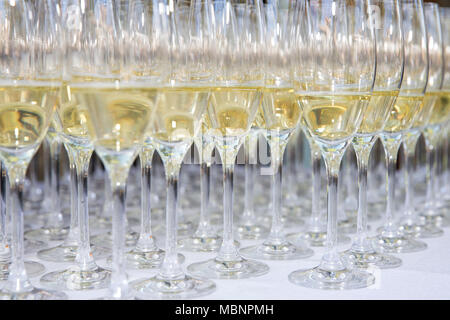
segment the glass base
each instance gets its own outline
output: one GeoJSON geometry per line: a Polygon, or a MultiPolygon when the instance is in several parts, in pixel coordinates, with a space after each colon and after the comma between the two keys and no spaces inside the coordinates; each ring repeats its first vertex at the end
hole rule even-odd
{"type": "Polygon", "coordinates": [[[41,240],[43,239],[47,241],[63,241],[67,237],[69,230],[68,228],[42,228],[38,229],[32,230],[25,232],[25,238],[35,240],[41,240]]]}
{"type": "MultiPolygon", "coordinates": [[[[94,216],[89,218],[89,224],[91,229],[94,230],[110,230],[112,227],[112,218],[109,216],[103,217],[105,216],[96,217],[98,216],[94,216]]],[[[132,227],[139,226],[140,222],[141,221],[137,218],[131,217],[127,217],[127,222],[128,226],[132,227]]]]}
{"type": "Polygon", "coordinates": [[[202,262],[194,263],[188,266],[187,269],[192,275],[213,279],[239,279],[256,277],[264,275],[269,271],[269,267],[265,264],[257,261],[241,258],[236,261],[222,261],[217,259],[212,259],[202,262]]]}
{"type": "Polygon", "coordinates": [[[356,269],[345,269],[337,271],[330,271],[322,269],[319,266],[311,269],[298,270],[291,273],[288,278],[293,283],[297,285],[309,288],[322,289],[330,289],[337,290],[352,289],[365,288],[375,283],[375,277],[368,272],[356,269]]]}
{"type": "MultiPolygon", "coordinates": [[[[45,269],[44,265],[40,263],[32,261],[25,261],[24,263],[26,271],[28,277],[35,277],[40,275],[44,273],[45,269]]],[[[8,279],[11,263],[9,262],[1,262],[0,265],[0,281],[3,281],[8,279]]]]}
{"type": "MultiPolygon", "coordinates": [[[[101,247],[108,248],[108,249],[112,247],[112,232],[102,234],[98,235],[91,238],[91,243],[97,246],[101,247]]],[[[139,237],[139,234],[133,231],[129,230],[128,230],[125,236],[125,246],[128,247],[134,247],[136,244],[139,237]]]]}
{"type": "Polygon", "coordinates": [[[422,251],[427,248],[427,244],[424,242],[410,238],[400,234],[396,235],[388,236],[383,235],[379,235],[376,237],[371,239],[374,244],[374,248],[377,252],[388,253],[408,253],[422,251]]]}
{"type": "Polygon", "coordinates": [[[40,279],[40,283],[44,286],[52,289],[63,290],[85,290],[106,288],[109,286],[110,282],[111,271],[98,267],[92,270],[86,271],[80,270],[78,266],[74,266],[65,270],[57,271],[46,274],[40,279]]]}
{"type": "MultiPolygon", "coordinates": [[[[74,262],[77,255],[77,251],[78,247],[76,246],[65,246],[61,245],[55,247],[42,250],[38,251],[37,256],[41,259],[45,261],[58,262],[74,262]]],[[[93,256],[96,260],[101,259],[106,257],[110,254],[110,250],[106,248],[95,246],[91,246],[91,252],[93,256]]]]}
{"type": "Polygon", "coordinates": [[[180,279],[174,279],[172,280],[163,278],[158,275],[149,279],[139,279],[130,283],[130,286],[138,299],[187,299],[199,297],[210,294],[216,289],[215,283],[211,280],[195,278],[185,275],[180,279]]]}
{"type": "Polygon", "coordinates": [[[433,238],[443,236],[444,232],[442,229],[432,224],[430,225],[420,225],[415,223],[409,224],[410,223],[407,223],[400,225],[399,230],[406,235],[411,237],[426,238],[433,238]]]}
{"type": "Polygon", "coordinates": [[[314,254],[313,250],[304,246],[297,246],[287,241],[279,241],[277,242],[273,241],[271,242],[267,241],[259,245],[256,245],[244,248],[239,251],[241,255],[247,258],[259,259],[266,260],[293,260],[302,259],[310,257],[314,254]]]}
{"type": "Polygon", "coordinates": [[[188,237],[191,235],[195,232],[195,228],[193,222],[191,221],[184,221],[182,222],[178,222],[177,225],[177,235],[180,237],[188,237]]]}
{"type": "Polygon", "coordinates": [[[24,239],[24,246],[25,254],[29,254],[34,253],[47,247],[47,243],[38,240],[24,239]]]}
{"type": "Polygon", "coordinates": [[[62,292],[46,290],[38,288],[32,288],[25,292],[15,292],[5,289],[0,290],[0,300],[67,300],[68,298],[66,294],[62,292]]]}
{"type": "Polygon", "coordinates": [[[338,228],[339,232],[340,232],[348,234],[355,234],[357,230],[357,224],[356,219],[352,218],[348,218],[344,220],[340,220],[338,223],[338,228]]]}
{"type": "Polygon", "coordinates": [[[247,240],[258,240],[267,237],[269,230],[265,227],[261,225],[255,224],[251,225],[241,225],[237,228],[236,232],[240,239],[247,240]]]}
{"type": "Polygon", "coordinates": [[[399,267],[402,263],[401,259],[391,255],[380,253],[373,251],[361,252],[355,251],[350,249],[342,253],[342,258],[347,266],[354,268],[361,268],[365,269],[371,267],[377,267],[382,269],[393,268],[399,267]]]}
{"type": "MultiPolygon", "coordinates": [[[[163,249],[158,249],[151,251],[141,251],[136,248],[126,253],[127,263],[127,267],[135,269],[152,269],[159,268],[164,259],[165,253],[163,249]]],[[[178,253],[178,263],[183,263],[185,259],[184,255],[178,253]]],[[[112,263],[112,258],[111,256],[107,259],[107,263],[110,264],[112,263]]]]}
{"type": "Polygon", "coordinates": [[[421,215],[421,219],[423,219],[425,225],[433,225],[435,226],[444,228],[450,226],[450,219],[443,214],[438,214],[436,215],[421,215]]]}
{"type": "Polygon", "coordinates": [[[194,236],[188,238],[180,239],[178,242],[179,249],[180,248],[187,251],[200,252],[210,252],[217,251],[220,247],[223,239],[219,236],[207,236],[203,237],[194,235],[194,236]]]}
{"type": "MultiPolygon", "coordinates": [[[[303,243],[307,243],[313,247],[326,247],[327,231],[321,232],[306,231],[308,232],[303,232],[291,233],[286,235],[286,239],[292,243],[296,245],[303,243]]],[[[344,235],[338,234],[338,245],[347,243],[351,243],[351,238],[344,235]]]]}

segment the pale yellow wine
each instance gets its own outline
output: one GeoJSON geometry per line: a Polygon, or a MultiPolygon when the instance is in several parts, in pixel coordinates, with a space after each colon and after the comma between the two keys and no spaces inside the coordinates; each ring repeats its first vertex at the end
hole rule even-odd
{"type": "Polygon", "coordinates": [[[439,95],[432,113],[431,114],[429,121],[430,124],[436,124],[444,122],[448,120],[450,116],[450,91],[442,91],[439,95]]]}
{"type": "Polygon", "coordinates": [[[0,87],[0,148],[6,152],[33,147],[37,147],[45,135],[50,123],[51,117],[59,102],[59,87],[39,86],[30,85],[17,87],[0,87]]]}
{"type": "Polygon", "coordinates": [[[77,104],[82,106],[80,109],[68,108],[65,116],[63,112],[63,123],[66,123],[66,131],[78,134],[85,134],[87,129],[90,137],[94,142],[95,146],[107,152],[119,152],[131,149],[141,145],[145,137],[146,132],[151,123],[151,116],[155,108],[152,96],[155,92],[153,88],[137,87],[128,87],[114,88],[107,85],[89,86],[90,87],[71,86],[72,94],[77,104]]]}
{"type": "Polygon", "coordinates": [[[425,94],[422,107],[418,110],[413,122],[412,128],[420,128],[425,126],[428,125],[430,118],[433,113],[437,103],[439,99],[440,92],[432,91],[434,92],[429,92],[425,93],[425,94]]]}
{"type": "Polygon", "coordinates": [[[210,102],[208,106],[208,114],[210,122],[209,134],[219,137],[238,137],[243,135],[248,132],[257,112],[261,102],[262,91],[261,88],[233,87],[220,87],[212,89],[210,102]]]}
{"type": "Polygon", "coordinates": [[[411,94],[412,95],[405,95],[400,93],[390,113],[387,121],[385,125],[384,131],[390,133],[400,132],[411,128],[414,122],[415,118],[419,113],[423,107],[424,96],[411,94]]]}
{"type": "Polygon", "coordinates": [[[356,133],[370,98],[370,94],[331,94],[323,93],[317,95],[303,94],[299,94],[300,105],[303,111],[303,116],[302,120],[304,124],[309,130],[313,136],[326,141],[346,140],[356,133]]]}
{"type": "Polygon", "coordinates": [[[161,142],[173,143],[182,142],[191,142],[194,137],[198,134],[201,127],[204,112],[208,102],[209,92],[209,88],[197,87],[175,87],[173,88],[162,88],[158,89],[154,125],[155,126],[153,136],[156,139],[161,142]]]}
{"type": "Polygon", "coordinates": [[[299,105],[297,96],[294,93],[294,89],[284,88],[265,88],[263,91],[263,98],[261,111],[257,117],[259,120],[258,125],[262,128],[269,130],[283,131],[292,130],[297,126],[301,116],[301,110],[299,105]]]}
{"type": "Polygon", "coordinates": [[[358,134],[367,135],[375,134],[382,131],[391,111],[396,100],[399,92],[398,90],[393,90],[391,91],[374,91],[370,99],[366,109],[363,115],[361,123],[357,132],[358,134]]]}

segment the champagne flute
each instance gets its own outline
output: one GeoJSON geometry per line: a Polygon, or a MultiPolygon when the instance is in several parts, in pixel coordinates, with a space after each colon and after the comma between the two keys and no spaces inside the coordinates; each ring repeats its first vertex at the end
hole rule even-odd
{"type": "Polygon", "coordinates": [[[242,258],[237,249],[233,234],[233,180],[234,166],[237,154],[248,133],[255,118],[261,100],[263,79],[260,67],[262,45],[263,41],[261,19],[261,3],[256,0],[255,5],[239,2],[233,3],[228,1],[218,0],[214,2],[214,9],[216,28],[216,34],[214,46],[217,51],[217,66],[218,70],[215,87],[211,93],[211,100],[208,106],[208,116],[210,120],[207,134],[213,139],[222,159],[224,197],[223,201],[224,211],[223,241],[216,258],[189,265],[188,269],[192,274],[211,278],[234,279],[254,277],[267,273],[269,269],[267,265],[259,262],[242,258]],[[239,24],[239,33],[237,29],[239,24]]]}
{"type": "MultiPolygon", "coordinates": [[[[405,178],[406,190],[404,211],[400,221],[400,227],[407,235],[424,238],[443,236],[443,230],[432,223],[423,223],[417,213],[412,200],[414,197],[412,185],[410,179],[417,141],[422,131],[425,139],[427,159],[433,161],[435,157],[436,140],[438,136],[439,126],[430,125],[430,118],[435,112],[435,108],[439,108],[441,88],[443,81],[443,48],[442,35],[438,4],[424,3],[424,13],[427,32],[429,65],[428,78],[424,100],[424,104],[422,109],[418,114],[411,129],[407,131],[403,134],[403,142],[405,153],[405,178]]],[[[437,208],[434,196],[436,190],[432,190],[435,177],[435,171],[432,163],[428,161],[427,166],[429,172],[426,179],[427,187],[426,200],[424,207],[423,217],[429,217],[432,219],[436,212],[437,208]]]]}
{"type": "Polygon", "coordinates": [[[401,260],[391,255],[376,252],[371,241],[368,237],[367,190],[367,173],[370,153],[377,138],[377,134],[382,131],[385,124],[397,98],[399,89],[401,85],[404,65],[404,59],[402,43],[401,16],[399,0],[385,1],[373,0],[371,9],[374,14],[372,21],[375,35],[376,47],[377,69],[374,90],[367,107],[363,115],[363,119],[357,132],[352,141],[357,158],[359,193],[358,202],[357,233],[350,249],[343,253],[343,257],[349,264],[364,268],[375,265],[380,268],[393,268],[401,265],[401,260]]]}
{"type": "Polygon", "coordinates": [[[299,259],[313,256],[313,250],[300,245],[294,245],[286,240],[283,234],[283,225],[281,221],[282,183],[282,167],[284,151],[289,140],[301,117],[301,110],[294,92],[293,87],[291,70],[296,42],[291,39],[295,36],[294,20],[295,1],[291,1],[288,8],[272,3],[267,4],[264,9],[266,28],[266,38],[269,45],[266,49],[265,60],[265,87],[263,92],[261,126],[271,149],[272,199],[272,226],[269,236],[262,244],[241,249],[240,253],[244,256],[259,259],[279,260],[290,259],[299,259]]]}
{"type": "Polygon", "coordinates": [[[176,250],[177,242],[177,212],[179,175],[182,162],[185,155],[192,145],[194,137],[200,133],[203,115],[209,98],[208,80],[210,81],[211,73],[209,61],[210,49],[204,27],[199,20],[204,18],[211,24],[210,6],[209,1],[199,0],[193,0],[191,6],[181,6],[169,7],[165,1],[158,1],[158,11],[152,10],[160,22],[152,35],[157,37],[150,39],[155,47],[155,61],[161,61],[160,67],[166,69],[169,65],[169,75],[161,73],[160,78],[162,83],[157,92],[156,111],[154,122],[154,130],[152,135],[153,143],[163,162],[165,170],[167,195],[166,202],[166,245],[164,259],[159,272],[153,277],[146,279],[139,279],[133,282],[132,286],[138,298],[166,298],[170,299],[179,298],[190,298],[208,294],[215,290],[215,283],[209,280],[191,277],[183,272],[176,250]],[[198,38],[191,42],[189,35],[197,31],[198,38]],[[206,10],[199,10],[203,5],[206,10]]]}
{"type": "Polygon", "coordinates": [[[425,231],[430,229],[434,231],[434,235],[438,236],[442,234],[442,230],[438,226],[445,226],[449,223],[445,218],[445,210],[440,203],[437,182],[439,151],[441,134],[445,120],[449,118],[448,95],[445,91],[445,65],[448,54],[444,45],[443,35],[448,31],[445,24],[441,25],[440,21],[439,8],[437,4],[426,3],[424,7],[429,43],[430,67],[430,76],[425,101],[428,101],[429,119],[427,125],[422,129],[426,144],[427,166],[426,184],[427,182],[426,199],[420,214],[425,223],[425,231]]]}
{"type": "Polygon", "coordinates": [[[308,131],[320,148],[325,161],[327,172],[328,213],[327,236],[327,251],[322,258],[320,265],[311,269],[293,271],[289,276],[289,280],[295,284],[306,287],[325,289],[349,289],[366,287],[374,283],[374,276],[366,271],[348,268],[337,251],[337,191],[340,162],[347,146],[358,129],[369,101],[374,84],[376,65],[376,47],[372,28],[369,24],[370,14],[367,1],[345,1],[311,0],[309,6],[311,25],[311,34],[309,43],[308,54],[298,67],[305,68],[302,72],[306,75],[302,82],[296,83],[296,92],[299,96],[303,112],[303,122],[308,131]]]}
{"type": "MultiPolygon", "coordinates": [[[[23,202],[22,196],[26,170],[32,158],[46,134],[55,109],[59,102],[59,93],[61,73],[61,50],[58,37],[52,37],[56,34],[42,33],[43,29],[32,27],[33,16],[29,12],[25,1],[0,1],[0,26],[2,42],[0,64],[2,65],[0,77],[2,83],[0,98],[0,157],[7,170],[10,183],[10,197],[12,233],[11,246],[11,264],[8,279],[0,292],[0,299],[27,300],[67,299],[63,292],[49,291],[33,287],[28,278],[24,263],[23,202]]],[[[56,16],[47,15],[37,19],[42,23],[39,19],[44,18],[50,29],[57,30],[59,22],[56,16]]]]}
{"type": "Polygon", "coordinates": [[[385,253],[415,252],[426,249],[426,243],[410,238],[402,231],[394,220],[395,192],[395,175],[398,151],[402,141],[402,134],[412,127],[416,118],[423,108],[424,100],[424,94],[428,77],[428,48],[422,0],[402,0],[401,4],[402,16],[403,41],[405,56],[405,62],[403,78],[398,97],[389,115],[383,131],[380,135],[386,153],[387,175],[387,193],[386,216],[384,224],[375,239],[376,250],[385,253]]]}

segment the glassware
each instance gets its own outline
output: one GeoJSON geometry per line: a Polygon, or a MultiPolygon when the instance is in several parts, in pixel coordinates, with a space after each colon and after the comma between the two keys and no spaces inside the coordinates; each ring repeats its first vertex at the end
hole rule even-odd
{"type": "Polygon", "coordinates": [[[428,63],[426,29],[423,10],[422,0],[402,0],[401,7],[404,50],[405,54],[405,62],[403,78],[398,96],[380,137],[383,143],[386,155],[387,175],[386,191],[387,195],[386,216],[384,224],[375,239],[376,250],[385,253],[399,253],[420,251],[426,249],[426,243],[408,237],[400,228],[394,219],[395,201],[395,175],[398,151],[402,141],[402,135],[412,127],[417,116],[423,108],[424,96],[428,75],[428,63]]]}
{"type": "Polygon", "coordinates": [[[267,265],[259,262],[242,258],[234,242],[233,217],[233,180],[234,166],[237,154],[249,131],[254,120],[261,101],[263,80],[260,65],[263,39],[261,24],[261,8],[259,0],[252,3],[231,3],[227,1],[213,1],[216,27],[215,41],[214,46],[218,56],[216,61],[217,65],[216,87],[212,89],[210,102],[207,111],[209,119],[207,135],[213,139],[221,157],[222,163],[224,195],[223,201],[224,211],[223,241],[216,258],[188,265],[188,269],[192,274],[209,278],[234,279],[254,277],[267,273],[269,269],[267,265]]]}
{"type": "Polygon", "coordinates": [[[366,287],[374,283],[375,277],[368,272],[347,267],[337,250],[337,191],[340,162],[347,146],[358,129],[371,95],[374,84],[376,65],[376,49],[372,26],[368,24],[371,18],[367,2],[358,0],[350,2],[346,1],[334,1],[310,0],[308,10],[311,27],[307,53],[296,66],[301,72],[295,82],[303,113],[303,124],[320,148],[326,164],[328,187],[327,251],[322,257],[320,265],[311,269],[293,271],[289,276],[289,280],[295,284],[306,287],[325,289],[350,289],[366,287]]]}
{"type": "Polygon", "coordinates": [[[23,200],[22,196],[27,166],[44,138],[49,126],[55,109],[59,102],[59,92],[61,73],[61,52],[57,31],[59,20],[57,16],[49,14],[45,16],[46,24],[38,15],[36,26],[32,26],[34,11],[26,5],[25,1],[1,1],[0,6],[0,26],[3,49],[0,64],[4,66],[1,70],[0,78],[2,83],[0,99],[0,158],[7,169],[10,183],[10,196],[12,234],[11,243],[11,262],[8,279],[0,292],[0,299],[21,300],[34,300],[67,299],[63,292],[49,291],[33,287],[28,278],[24,262],[23,200]],[[49,28],[44,31],[39,26],[44,24],[49,28]]]}
{"type": "Polygon", "coordinates": [[[439,13],[439,6],[435,4],[424,3],[424,11],[428,42],[428,50],[429,64],[428,79],[423,108],[418,114],[411,129],[407,131],[403,134],[403,142],[405,153],[405,182],[406,186],[405,207],[400,223],[400,228],[408,235],[424,238],[442,236],[444,231],[437,226],[430,223],[423,223],[416,211],[412,202],[412,198],[414,198],[410,175],[413,169],[412,164],[415,154],[416,145],[422,131],[425,139],[427,159],[428,159],[427,166],[429,174],[427,176],[427,197],[424,206],[423,218],[435,216],[437,208],[434,195],[437,190],[432,190],[435,177],[435,171],[433,167],[433,162],[430,164],[435,158],[433,154],[436,144],[436,138],[440,127],[429,123],[431,118],[440,104],[442,80],[443,80],[443,49],[442,34],[439,13]]]}
{"type": "Polygon", "coordinates": [[[208,82],[211,76],[210,56],[211,52],[210,42],[211,28],[211,2],[207,1],[193,1],[191,6],[181,2],[169,10],[168,4],[163,1],[157,3],[162,9],[153,21],[154,32],[151,33],[150,41],[155,48],[154,59],[160,63],[160,73],[161,87],[158,88],[154,126],[154,130],[152,135],[153,143],[163,162],[165,170],[167,195],[166,202],[166,240],[165,255],[160,270],[155,276],[145,279],[138,279],[131,284],[137,297],[145,299],[150,298],[162,299],[191,298],[208,294],[215,290],[215,283],[209,280],[191,277],[183,272],[176,250],[177,244],[177,220],[179,175],[182,162],[185,155],[192,145],[194,137],[200,133],[204,111],[208,102],[209,95],[208,82]],[[166,75],[162,71],[170,65],[170,74],[166,75]]]}
{"type": "Polygon", "coordinates": [[[272,226],[269,236],[262,244],[243,248],[239,251],[243,256],[258,259],[278,260],[297,259],[313,256],[313,251],[303,245],[295,245],[286,240],[283,233],[283,224],[281,220],[282,196],[282,168],[284,151],[289,140],[301,117],[301,110],[293,89],[291,67],[294,60],[294,51],[295,41],[291,40],[295,34],[293,19],[295,7],[293,1],[290,8],[284,8],[271,4],[266,5],[263,10],[265,17],[266,28],[265,32],[268,45],[265,51],[264,60],[265,68],[265,87],[263,91],[262,112],[257,119],[262,121],[258,125],[262,130],[271,148],[272,202],[272,226]]]}
{"type": "Polygon", "coordinates": [[[352,141],[357,158],[359,194],[358,199],[357,233],[350,249],[342,254],[348,264],[363,268],[374,266],[381,268],[393,268],[401,265],[401,260],[393,256],[376,252],[371,240],[368,236],[367,191],[367,174],[370,154],[377,139],[377,134],[382,131],[397,98],[402,81],[402,74],[404,66],[404,58],[402,42],[400,6],[398,0],[388,1],[382,1],[374,0],[371,9],[375,15],[372,20],[377,47],[376,51],[377,69],[373,94],[363,115],[363,119],[358,130],[352,141]]]}

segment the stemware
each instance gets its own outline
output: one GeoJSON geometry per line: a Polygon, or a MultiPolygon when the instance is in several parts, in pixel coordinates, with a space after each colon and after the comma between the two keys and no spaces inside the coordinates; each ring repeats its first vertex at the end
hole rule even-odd
{"type": "Polygon", "coordinates": [[[368,236],[367,189],[367,175],[369,159],[372,148],[377,139],[377,134],[382,131],[396,100],[402,80],[402,74],[404,66],[404,59],[402,41],[400,8],[398,0],[388,1],[373,0],[371,9],[375,14],[372,20],[376,44],[377,69],[374,89],[368,105],[363,115],[363,119],[352,141],[357,158],[359,194],[358,199],[357,234],[349,250],[343,253],[344,259],[350,264],[365,268],[375,265],[380,268],[390,268],[400,266],[401,260],[393,256],[376,252],[368,236]]]}
{"type": "Polygon", "coordinates": [[[260,1],[249,3],[222,1],[213,1],[216,29],[214,46],[217,51],[217,66],[218,70],[215,86],[211,93],[211,100],[208,106],[209,127],[207,134],[213,139],[218,150],[222,161],[224,197],[223,202],[224,210],[223,241],[216,258],[188,265],[188,269],[192,274],[209,278],[235,279],[259,276],[268,272],[268,265],[259,262],[242,258],[238,251],[234,241],[233,218],[233,180],[234,166],[239,149],[244,141],[254,120],[261,100],[263,80],[260,63],[263,38],[262,34],[261,5],[260,1]]]}
{"type": "Polygon", "coordinates": [[[0,291],[0,299],[29,300],[64,299],[68,297],[62,292],[49,291],[33,287],[28,278],[24,262],[24,241],[23,200],[22,196],[27,166],[43,140],[50,125],[53,113],[59,102],[59,90],[61,82],[61,50],[58,36],[59,18],[55,14],[37,18],[38,24],[33,26],[34,18],[34,11],[23,1],[1,1],[0,6],[0,26],[2,40],[0,65],[2,65],[0,77],[2,84],[0,110],[1,133],[0,138],[0,157],[7,170],[10,184],[9,203],[11,214],[12,235],[11,240],[11,263],[7,281],[0,291]],[[46,30],[36,27],[43,24],[47,26],[46,30]]]}
{"type": "Polygon", "coordinates": [[[155,63],[161,61],[161,68],[171,67],[167,77],[160,71],[161,87],[157,89],[156,110],[154,124],[154,130],[152,135],[153,143],[163,162],[165,171],[167,196],[166,201],[166,243],[164,259],[158,273],[153,277],[146,279],[139,279],[133,282],[132,286],[138,298],[166,298],[170,299],[179,298],[190,298],[208,294],[215,290],[215,283],[209,280],[189,276],[183,272],[177,252],[177,220],[179,175],[183,159],[193,142],[193,138],[198,135],[201,128],[202,120],[209,96],[208,82],[211,76],[209,37],[211,25],[211,9],[209,0],[194,0],[189,7],[181,3],[169,10],[168,4],[162,0],[153,6],[153,15],[159,12],[157,24],[150,40],[155,48],[155,63]]]}
{"type": "Polygon", "coordinates": [[[337,199],[339,171],[341,160],[347,146],[358,129],[361,122],[374,85],[376,65],[376,48],[372,28],[369,23],[371,17],[367,1],[351,1],[310,0],[309,10],[311,25],[311,33],[308,43],[308,55],[296,64],[296,68],[303,68],[300,78],[295,81],[296,89],[303,112],[303,124],[320,148],[325,161],[327,172],[328,213],[327,228],[327,251],[322,257],[320,265],[311,269],[293,271],[289,276],[290,281],[300,286],[324,289],[349,289],[366,287],[374,283],[374,276],[368,272],[347,267],[337,250],[337,199]]]}
{"type": "Polygon", "coordinates": [[[263,93],[261,119],[263,123],[259,124],[271,148],[272,190],[272,226],[268,238],[260,245],[243,248],[239,252],[244,256],[259,259],[273,259],[277,260],[306,258],[313,255],[313,251],[301,245],[295,245],[286,240],[283,234],[283,225],[281,220],[282,184],[282,167],[284,151],[292,133],[298,124],[302,113],[293,89],[291,70],[294,54],[294,49],[296,42],[292,40],[296,34],[293,21],[296,2],[290,2],[290,8],[284,8],[271,3],[266,5],[263,10],[265,17],[265,33],[267,41],[270,45],[266,48],[265,61],[265,87],[263,93]]]}
{"type": "Polygon", "coordinates": [[[411,129],[405,132],[403,136],[403,144],[405,152],[405,183],[406,187],[405,204],[405,208],[400,223],[402,230],[407,234],[413,236],[418,236],[422,238],[435,237],[443,235],[443,230],[433,223],[423,223],[417,213],[412,200],[414,198],[412,185],[410,179],[410,175],[412,171],[412,162],[414,158],[417,141],[422,131],[425,139],[427,164],[426,164],[428,172],[426,180],[427,185],[426,200],[423,209],[422,215],[426,221],[428,216],[431,220],[437,213],[436,199],[434,195],[437,190],[432,190],[435,178],[435,170],[433,165],[435,157],[436,137],[438,136],[439,126],[429,124],[431,117],[434,113],[435,108],[439,108],[440,98],[440,92],[443,81],[443,48],[442,35],[438,5],[429,3],[424,3],[424,11],[427,33],[429,65],[428,78],[422,110],[418,114],[411,129]]]}
{"type": "Polygon", "coordinates": [[[387,171],[386,194],[387,198],[385,218],[384,224],[375,239],[376,250],[385,253],[413,252],[426,249],[426,243],[411,238],[406,235],[394,219],[395,201],[395,173],[399,148],[402,142],[402,135],[412,127],[416,118],[423,108],[424,100],[424,94],[428,77],[428,48],[422,0],[402,0],[401,5],[403,40],[405,57],[403,78],[398,96],[385,124],[384,130],[380,135],[385,150],[387,171]]]}

